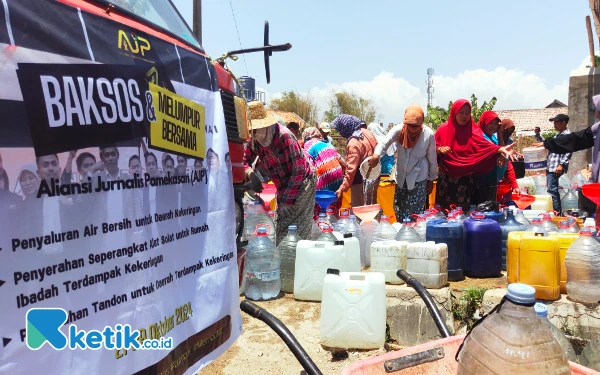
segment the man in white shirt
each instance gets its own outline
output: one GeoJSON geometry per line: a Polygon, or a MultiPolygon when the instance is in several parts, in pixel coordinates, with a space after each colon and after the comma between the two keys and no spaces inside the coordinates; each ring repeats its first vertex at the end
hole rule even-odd
{"type": "MultiPolygon", "coordinates": [[[[42,220],[41,232],[35,235],[50,235],[52,231],[57,234],[62,232],[63,221],[65,220],[65,212],[62,212],[61,201],[61,197],[56,196],[50,197],[44,195],[40,198],[42,201],[42,212],[34,213],[41,216],[42,220]]],[[[52,186],[56,181],[60,183],[61,173],[58,156],[55,154],[36,158],[37,169],[37,173],[39,177],[47,182],[48,186],[52,186]]],[[[64,250],[61,242],[56,243],[44,246],[44,253],[51,254],[60,253],[64,250]]],[[[73,228],[66,228],[64,229],[72,230],[73,228]]]]}

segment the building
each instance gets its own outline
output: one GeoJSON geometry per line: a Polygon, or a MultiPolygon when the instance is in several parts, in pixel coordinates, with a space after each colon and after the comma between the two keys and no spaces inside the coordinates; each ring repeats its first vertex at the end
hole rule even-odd
{"type": "Polygon", "coordinates": [[[309,126],[302,118],[295,113],[293,112],[278,111],[272,110],[267,110],[267,112],[275,115],[280,117],[288,124],[291,122],[295,122],[299,124],[301,130],[309,126]]]}
{"type": "Polygon", "coordinates": [[[560,113],[568,114],[568,107],[563,103],[557,100],[555,100],[546,107],[541,109],[506,110],[495,110],[501,120],[508,118],[514,122],[515,126],[515,132],[518,134],[533,134],[534,127],[540,127],[542,133],[546,131],[554,131],[553,123],[548,120],[560,113]]]}

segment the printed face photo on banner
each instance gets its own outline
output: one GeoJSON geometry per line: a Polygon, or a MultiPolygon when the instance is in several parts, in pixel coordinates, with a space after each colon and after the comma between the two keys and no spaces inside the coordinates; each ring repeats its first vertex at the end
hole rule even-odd
{"type": "Polygon", "coordinates": [[[232,174],[222,103],[214,65],[198,50],[158,34],[148,34],[135,27],[135,21],[128,25],[58,2],[41,2],[33,0],[6,0],[5,7],[0,7],[0,19],[7,20],[11,28],[0,27],[0,49],[4,52],[0,80],[0,207],[0,304],[2,308],[0,331],[4,347],[3,365],[13,374],[28,374],[43,371],[50,374],[78,373],[149,374],[168,371],[174,374],[192,374],[224,352],[241,333],[232,174]],[[25,314],[32,308],[58,308],[66,311],[67,320],[59,330],[66,335],[71,324],[79,330],[102,330],[106,326],[129,325],[140,333],[139,341],[171,337],[174,345],[167,350],[54,350],[48,341],[35,351],[27,346],[32,327],[25,314]]]}

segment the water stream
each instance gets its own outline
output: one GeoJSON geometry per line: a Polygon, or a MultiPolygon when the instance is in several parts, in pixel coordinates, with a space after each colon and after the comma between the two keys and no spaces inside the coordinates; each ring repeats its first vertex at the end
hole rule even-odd
{"type": "Polygon", "coordinates": [[[377,201],[375,196],[375,200],[373,196],[377,180],[365,179],[363,181],[363,191],[365,203],[363,204],[368,205],[375,204],[373,203],[377,201]]]}

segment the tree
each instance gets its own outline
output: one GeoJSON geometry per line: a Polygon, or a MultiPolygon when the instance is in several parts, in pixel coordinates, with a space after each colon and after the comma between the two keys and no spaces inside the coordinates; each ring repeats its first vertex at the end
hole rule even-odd
{"type": "MultiPolygon", "coordinates": [[[[425,118],[425,123],[431,126],[435,130],[443,123],[447,121],[453,102],[450,101],[447,109],[440,107],[433,107],[428,105],[427,110],[427,114],[425,118]]],[[[478,105],[478,99],[473,93],[471,96],[472,116],[474,121],[478,122],[483,112],[493,110],[493,109],[498,99],[494,96],[489,102],[485,100],[481,106],[478,105]]]]}
{"type": "Polygon", "coordinates": [[[332,122],[339,114],[346,114],[355,116],[368,124],[379,120],[381,116],[378,112],[378,107],[369,99],[364,98],[354,93],[346,91],[334,93],[328,98],[329,104],[329,110],[325,111],[324,116],[325,121],[332,122]]]}
{"type": "Polygon", "coordinates": [[[269,109],[277,111],[293,112],[303,119],[307,124],[312,124],[318,120],[318,107],[313,98],[308,94],[300,94],[292,90],[284,92],[280,98],[272,99],[268,105],[269,109]]]}

